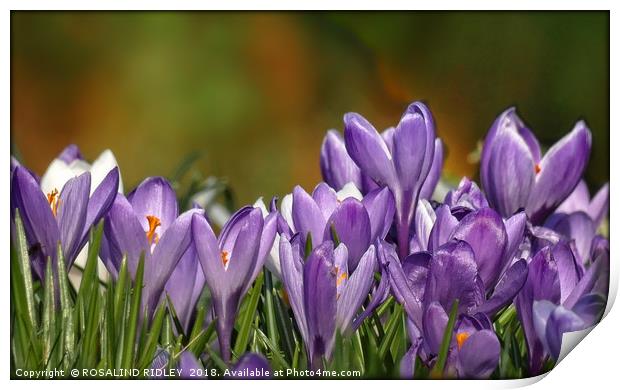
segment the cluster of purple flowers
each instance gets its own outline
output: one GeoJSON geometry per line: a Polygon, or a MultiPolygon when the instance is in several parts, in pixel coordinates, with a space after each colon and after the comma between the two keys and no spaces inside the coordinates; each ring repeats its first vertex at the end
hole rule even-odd
{"type": "Polygon", "coordinates": [[[332,356],[337,333],[348,336],[391,295],[405,309],[410,346],[401,363],[401,375],[411,377],[418,363],[434,367],[447,329],[452,304],[459,303],[445,365],[445,375],[466,378],[486,378],[498,367],[501,347],[493,325],[496,315],[514,306],[527,341],[530,375],[540,373],[547,358],[558,359],[564,333],[587,328],[600,320],[606,305],[609,275],[609,241],[596,233],[607,215],[609,200],[607,184],[591,199],[582,177],[591,153],[591,134],[583,120],[543,155],[537,140],[512,108],[499,115],[488,132],[482,150],[480,170],[481,188],[467,177],[437,201],[443,164],[443,143],[436,136],[432,113],[422,102],[409,105],[397,126],[380,133],[358,113],[344,115],[344,135],[329,130],[321,147],[320,164],[323,180],[310,194],[298,186],[277,205],[275,197],[268,207],[260,200],[233,213],[217,236],[203,208],[197,207],[180,213],[175,192],[164,178],[148,178],[125,197],[118,168],[112,154],[104,154],[92,166],[85,162],[76,146],[67,146],[42,179],[11,159],[11,213],[19,210],[27,235],[34,273],[43,280],[46,258],[55,261],[58,242],[68,270],[81,255],[91,227],[104,219],[104,235],[99,255],[106,272],[114,279],[125,257],[132,277],[143,254],[145,264],[142,306],[149,317],[168,294],[183,326],[187,328],[203,287],[210,289],[221,357],[227,362],[231,360],[231,336],[241,301],[265,265],[282,282],[311,366],[316,369],[332,356]]]}

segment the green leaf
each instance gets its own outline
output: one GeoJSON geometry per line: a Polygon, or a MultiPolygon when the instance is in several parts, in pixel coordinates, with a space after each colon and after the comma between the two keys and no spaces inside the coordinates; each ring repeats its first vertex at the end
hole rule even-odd
{"type": "Polygon", "coordinates": [[[331,223],[330,228],[330,230],[334,244],[334,247],[337,247],[341,242],[337,233],[334,223],[331,223]]]}
{"type": "Polygon", "coordinates": [[[273,345],[278,346],[279,344],[279,334],[277,328],[276,314],[275,314],[273,290],[272,281],[272,276],[270,270],[264,269],[264,281],[265,279],[264,288],[264,312],[267,328],[267,333],[273,345]]]}
{"type": "Polygon", "coordinates": [[[130,308],[125,340],[124,339],[123,355],[121,367],[129,369],[133,367],[133,363],[135,351],[135,345],[138,323],[138,319],[141,312],[141,298],[143,289],[144,267],[144,251],[140,257],[136,273],[135,280],[131,294],[131,306],[130,308]]]}
{"type": "Polygon", "coordinates": [[[68,366],[75,359],[75,334],[74,311],[70,296],[70,286],[68,282],[68,277],[65,265],[65,260],[63,254],[61,245],[59,243],[57,251],[58,284],[60,292],[60,298],[62,322],[63,343],[64,354],[63,358],[67,365],[68,366]]]}
{"type": "Polygon", "coordinates": [[[148,333],[144,347],[142,349],[142,354],[139,359],[137,366],[142,369],[147,368],[151,363],[154,357],[157,347],[158,340],[161,332],[166,312],[165,305],[160,305],[154,315],[151,327],[148,333]]]}
{"type": "Polygon", "coordinates": [[[399,326],[401,323],[401,315],[403,311],[402,306],[396,304],[394,311],[390,317],[387,324],[386,328],[385,335],[381,341],[378,351],[378,355],[380,360],[384,360],[386,356],[393,339],[395,338],[398,333],[399,326]]]}
{"type": "Polygon", "coordinates": [[[304,255],[304,259],[307,259],[311,252],[312,252],[313,246],[312,240],[312,236],[310,232],[309,231],[306,238],[306,242],[304,255]]]}
{"type": "Polygon", "coordinates": [[[233,351],[236,356],[241,356],[246,350],[252,328],[252,323],[257,313],[257,308],[264,279],[264,275],[262,272],[257,278],[254,284],[254,286],[248,298],[248,304],[246,308],[239,317],[240,328],[237,337],[233,351]]]}
{"type": "Polygon", "coordinates": [[[54,277],[51,257],[48,257],[46,263],[45,274],[43,306],[42,331],[42,335],[44,344],[43,355],[46,362],[51,358],[52,348],[54,342],[55,328],[55,300],[54,277]]]}
{"type": "Polygon", "coordinates": [[[445,330],[436,364],[430,374],[432,378],[441,378],[443,375],[445,364],[446,363],[450,345],[458,311],[459,301],[457,298],[453,302],[451,307],[449,319],[445,330]]]}
{"type": "Polygon", "coordinates": [[[34,301],[34,292],[32,280],[32,273],[30,264],[30,260],[28,252],[28,244],[23,225],[18,208],[15,211],[15,221],[17,245],[17,249],[19,266],[18,268],[21,272],[23,287],[22,295],[25,299],[26,304],[27,324],[30,329],[37,329],[37,319],[34,301]]]}

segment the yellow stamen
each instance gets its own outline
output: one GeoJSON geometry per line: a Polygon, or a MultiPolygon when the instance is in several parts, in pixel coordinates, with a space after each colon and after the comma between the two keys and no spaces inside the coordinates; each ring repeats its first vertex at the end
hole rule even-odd
{"type": "Polygon", "coordinates": [[[460,350],[464,342],[469,338],[469,334],[466,332],[460,332],[462,333],[457,333],[456,338],[456,339],[459,351],[460,350]]]}
{"type": "Polygon", "coordinates": [[[59,195],[58,191],[55,187],[51,192],[47,194],[47,199],[50,206],[52,210],[53,215],[56,216],[60,200],[58,196],[59,195]]]}
{"type": "Polygon", "coordinates": [[[160,219],[152,215],[147,215],[146,217],[149,225],[149,229],[146,233],[146,236],[148,240],[149,244],[152,244],[153,242],[158,243],[159,238],[156,232],[154,231],[158,228],[157,227],[161,226],[161,222],[160,219]]]}
{"type": "Polygon", "coordinates": [[[540,165],[541,164],[535,164],[535,172],[536,174],[540,173],[542,169],[540,165]]]}
{"type": "Polygon", "coordinates": [[[338,287],[343,281],[347,279],[347,274],[345,273],[341,273],[338,277],[336,283],[338,287]]]}
{"type": "Polygon", "coordinates": [[[221,254],[221,258],[222,264],[223,264],[225,268],[230,260],[229,257],[229,252],[227,251],[222,251],[221,254]]]}

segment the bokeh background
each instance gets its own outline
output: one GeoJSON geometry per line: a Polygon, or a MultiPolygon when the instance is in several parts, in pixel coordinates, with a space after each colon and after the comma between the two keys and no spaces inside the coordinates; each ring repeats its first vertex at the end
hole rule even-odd
{"type": "Polygon", "coordinates": [[[94,159],[104,148],[112,148],[119,162],[126,189],[131,189],[148,175],[170,175],[189,154],[201,153],[193,167],[203,174],[227,178],[239,203],[251,203],[259,196],[285,195],[298,182],[309,191],[320,179],[318,153],[326,129],[342,129],[342,115],[350,110],[360,112],[380,129],[395,125],[409,102],[419,99],[428,102],[448,151],[445,168],[450,177],[477,176],[478,167],[473,154],[497,114],[513,104],[544,145],[548,146],[567,133],[578,119],[586,119],[594,135],[593,152],[587,174],[591,190],[609,180],[609,17],[607,12],[509,12],[376,13],[166,12],[16,12],[11,16],[11,114],[13,151],[39,175],[68,142],[78,144],[87,158],[94,159]]]}

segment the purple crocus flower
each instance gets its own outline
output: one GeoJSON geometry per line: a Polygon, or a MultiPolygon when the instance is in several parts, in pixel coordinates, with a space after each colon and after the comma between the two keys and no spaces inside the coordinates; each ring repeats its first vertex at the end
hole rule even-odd
{"type": "Polygon", "coordinates": [[[431,252],[453,239],[466,241],[476,253],[475,260],[483,282],[488,291],[495,286],[512,261],[519,245],[523,239],[526,220],[524,213],[519,213],[504,221],[493,209],[485,207],[469,212],[459,221],[452,213],[451,208],[447,205],[441,205],[434,211],[427,202],[421,201],[421,205],[416,212],[416,228],[417,234],[411,248],[419,250],[427,250],[431,252]]]}
{"type": "Polygon", "coordinates": [[[585,212],[593,222],[595,228],[598,228],[607,214],[609,209],[609,185],[608,183],[602,186],[593,198],[590,198],[590,193],[586,184],[585,181],[581,180],[572,192],[557,209],[556,212],[570,214],[577,212],[585,212]]]}
{"type": "Polygon", "coordinates": [[[449,354],[449,364],[448,373],[452,372],[462,377],[486,377],[492,373],[499,361],[499,342],[493,331],[489,317],[511,302],[525,280],[522,273],[526,270],[524,261],[515,263],[495,289],[491,298],[487,301],[484,284],[479,274],[474,252],[468,242],[453,240],[437,249],[435,253],[421,252],[408,256],[402,263],[398,261],[394,249],[386,244],[380,244],[380,258],[383,264],[388,270],[394,296],[403,305],[408,316],[410,337],[416,350],[410,350],[403,363],[403,369],[407,368],[413,358],[410,354],[419,353],[430,363],[433,357],[437,356],[448,321],[447,313],[455,299],[459,300],[458,317],[449,354]]]}
{"type": "MultiPolygon", "coordinates": [[[[363,174],[357,165],[348,154],[345,145],[342,135],[337,130],[329,130],[325,136],[321,148],[320,163],[321,171],[324,181],[333,188],[339,190],[349,183],[352,183],[365,194],[379,187],[373,179],[363,174]]],[[[435,151],[432,166],[428,176],[423,185],[420,194],[420,198],[430,199],[440,178],[443,165],[443,146],[438,137],[435,141],[435,151]]],[[[394,128],[390,128],[380,134],[385,142],[391,147],[393,140],[394,128]]]]}
{"type": "Polygon", "coordinates": [[[483,208],[489,207],[488,201],[483,193],[479,188],[475,182],[464,176],[456,189],[449,191],[444,200],[444,204],[450,207],[451,213],[460,219],[469,212],[483,208]]]}
{"type": "Polygon", "coordinates": [[[263,219],[261,209],[247,206],[237,211],[224,226],[217,239],[207,220],[202,215],[194,215],[192,223],[194,242],[200,263],[206,278],[206,282],[211,292],[214,313],[217,318],[216,326],[222,358],[228,362],[231,357],[230,345],[232,332],[237,311],[241,300],[261,270],[275,237],[277,214],[273,212],[263,219]]]}
{"type": "Polygon", "coordinates": [[[517,115],[515,108],[509,108],[496,119],[486,137],[481,157],[480,174],[483,186],[490,204],[499,211],[502,216],[506,218],[523,207],[533,223],[541,224],[549,214],[555,210],[571,193],[580,180],[589,158],[591,145],[591,132],[583,121],[577,122],[573,130],[549,149],[543,157],[536,138],[517,115]]]}
{"type": "Polygon", "coordinates": [[[376,258],[374,246],[370,246],[362,256],[356,269],[349,273],[348,265],[348,251],[344,243],[335,248],[331,241],[326,241],[316,247],[310,254],[304,264],[301,249],[301,241],[298,234],[289,241],[285,235],[280,238],[280,255],[282,270],[282,277],[297,324],[305,343],[310,364],[313,369],[320,367],[322,357],[329,359],[333,349],[336,332],[346,333],[350,331],[353,319],[366,297],[372,285],[376,258]]]}
{"type": "Polygon", "coordinates": [[[396,128],[383,138],[369,122],[359,114],[349,113],[344,116],[345,127],[344,136],[346,148],[353,161],[360,167],[362,173],[370,177],[381,186],[388,186],[394,195],[396,208],[395,217],[399,255],[402,260],[409,254],[409,232],[421,191],[433,164],[436,146],[435,133],[435,126],[431,113],[423,103],[415,102],[409,106],[396,128]]]}
{"type": "Polygon", "coordinates": [[[314,248],[324,241],[333,241],[333,229],[341,242],[345,244],[348,250],[348,268],[353,271],[368,248],[376,239],[385,237],[391,225],[394,213],[394,201],[389,189],[385,188],[373,190],[360,200],[350,196],[340,201],[336,192],[325,183],[317,185],[311,195],[307,193],[299,186],[295,187],[291,198],[284,198],[282,208],[282,213],[290,228],[289,236],[295,233],[299,233],[304,244],[307,236],[310,234],[314,248]],[[292,199],[289,204],[287,199],[292,199]]]}
{"type": "Polygon", "coordinates": [[[182,313],[185,324],[190,308],[188,304],[193,298],[192,294],[179,294],[178,288],[185,285],[194,286],[196,274],[185,274],[172,282],[178,287],[167,284],[180,259],[185,258],[182,267],[192,268],[188,263],[196,262],[195,257],[189,249],[191,245],[191,220],[193,214],[203,214],[201,209],[193,209],[179,215],[176,196],[170,185],[164,178],[152,177],[145,180],[126,198],[119,193],[110,209],[104,225],[104,239],[100,254],[110,274],[116,278],[120,269],[123,257],[126,256],[129,274],[134,278],[141,254],[144,254],[144,284],[142,306],[146,308],[149,317],[154,311],[166,286],[174,301],[175,309],[182,313]],[[180,302],[177,297],[183,297],[180,302]]]}
{"type": "Polygon", "coordinates": [[[564,333],[588,328],[600,320],[606,307],[609,284],[609,253],[608,242],[600,242],[594,250],[592,264],[587,270],[584,275],[570,292],[567,298],[562,300],[561,304],[547,300],[535,300],[532,309],[532,322],[537,337],[545,351],[556,361],[559,357],[562,344],[562,337],[564,333]]]}
{"type": "MultiPolygon", "coordinates": [[[[537,332],[533,309],[535,301],[547,301],[556,306],[562,305],[565,309],[573,310],[581,298],[589,294],[598,294],[606,298],[609,274],[609,249],[602,245],[598,247],[592,265],[584,272],[568,243],[561,241],[556,244],[543,247],[533,257],[528,266],[529,270],[527,279],[522,289],[515,300],[518,315],[523,327],[529,351],[531,374],[539,373],[548,355],[545,347],[537,332]]],[[[557,349],[553,348],[551,352],[555,353],[557,349]]]]}
{"type": "Polygon", "coordinates": [[[114,201],[117,191],[119,180],[118,168],[114,168],[107,174],[99,186],[89,195],[91,191],[91,175],[87,172],[67,181],[60,191],[55,189],[45,195],[35,177],[25,168],[21,166],[16,166],[12,175],[11,192],[11,214],[13,218],[15,209],[19,209],[25,229],[28,242],[33,269],[39,278],[43,278],[46,260],[49,256],[55,262],[57,244],[60,243],[68,270],[87,241],[90,228],[104,216],[114,201]]]}

